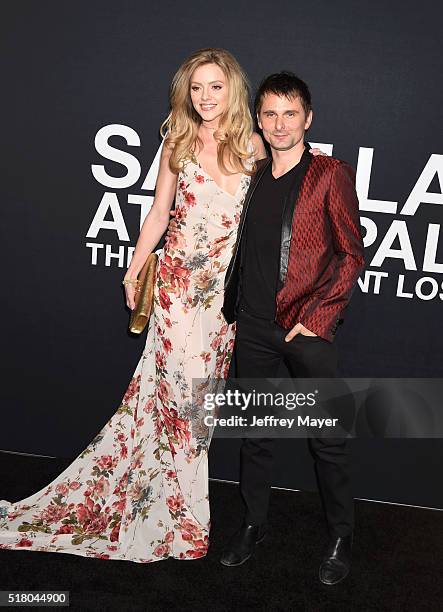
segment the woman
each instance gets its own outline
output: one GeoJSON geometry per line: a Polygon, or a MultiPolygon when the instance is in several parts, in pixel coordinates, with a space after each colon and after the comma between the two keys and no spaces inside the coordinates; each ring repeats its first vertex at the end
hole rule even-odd
{"type": "Polygon", "coordinates": [[[167,228],[170,210],[175,197],[177,230],[159,257],[152,315],[149,325],[145,348],[119,408],[97,436],[69,467],[44,489],[17,503],[0,502],[0,547],[60,552],[105,558],[147,562],[167,558],[192,559],[204,556],[208,548],[209,519],[207,455],[209,436],[200,419],[201,412],[192,401],[192,379],[214,379],[226,377],[234,343],[234,326],[227,325],[221,314],[224,275],[231,256],[243,202],[253,170],[253,160],[266,156],[260,136],[252,133],[246,77],[238,63],[227,51],[220,49],[203,49],[188,57],[174,77],[171,89],[171,112],[163,126],[166,136],[162,153],[154,203],[144,222],[130,265],[124,279],[128,307],[133,308],[137,274],[167,228]]]}

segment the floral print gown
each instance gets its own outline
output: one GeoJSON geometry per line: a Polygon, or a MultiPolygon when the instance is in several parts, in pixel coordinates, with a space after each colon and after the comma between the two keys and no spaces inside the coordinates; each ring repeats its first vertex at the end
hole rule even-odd
{"type": "Polygon", "coordinates": [[[203,408],[192,402],[192,379],[226,379],[232,353],[235,333],[234,325],[227,325],[221,312],[225,272],[231,257],[244,198],[251,178],[243,174],[235,196],[222,190],[194,158],[188,162],[178,176],[176,199],[176,216],[178,231],[159,256],[153,311],[149,324],[145,348],[118,409],[84,451],[47,487],[16,503],[0,500],[0,548],[67,553],[100,558],[148,562],[167,558],[194,559],[205,555],[208,547],[209,517],[207,452],[210,437],[201,417],[203,408]]]}

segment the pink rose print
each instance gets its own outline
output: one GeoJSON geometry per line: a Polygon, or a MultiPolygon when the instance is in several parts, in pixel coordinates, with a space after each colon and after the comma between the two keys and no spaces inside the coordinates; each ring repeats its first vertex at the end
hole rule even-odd
{"type": "Polygon", "coordinates": [[[108,470],[112,468],[113,466],[113,459],[111,455],[107,455],[105,456],[101,456],[97,461],[97,465],[101,471],[108,470]]]}
{"type": "Polygon", "coordinates": [[[102,498],[106,497],[109,493],[110,485],[109,486],[109,481],[103,476],[102,475],[98,481],[97,481],[93,490],[93,496],[96,497],[102,497],[102,498]]]}
{"type": "Polygon", "coordinates": [[[163,557],[167,555],[168,555],[170,549],[168,545],[166,544],[161,544],[157,546],[153,552],[154,555],[158,557],[163,557]]]}
{"type": "Polygon", "coordinates": [[[222,340],[220,336],[216,336],[212,341],[210,345],[213,350],[215,351],[221,346],[222,340]]]}
{"type": "Polygon", "coordinates": [[[124,444],[122,444],[120,450],[120,459],[124,460],[125,459],[127,458],[128,452],[127,446],[124,444]]]}
{"type": "Polygon", "coordinates": [[[186,242],[184,234],[180,230],[176,230],[171,233],[168,239],[168,248],[172,250],[183,250],[186,246],[186,242]]]}
{"type": "Polygon", "coordinates": [[[168,311],[169,313],[170,307],[172,303],[167,292],[166,291],[162,286],[159,290],[159,297],[161,308],[168,311]]]}
{"type": "Polygon", "coordinates": [[[132,379],[131,383],[130,383],[122,401],[123,404],[128,404],[131,399],[139,392],[140,388],[140,375],[136,376],[138,377],[132,379]]]}
{"type": "Polygon", "coordinates": [[[124,498],[122,499],[117,501],[112,504],[112,506],[117,513],[122,514],[125,508],[126,503],[126,499],[124,498]]]}
{"type": "Polygon", "coordinates": [[[158,396],[162,403],[162,404],[166,404],[173,394],[171,385],[165,380],[163,379],[160,383],[158,391],[158,396]]]}
{"type": "Polygon", "coordinates": [[[72,525],[62,525],[55,533],[55,535],[68,534],[74,533],[74,526],[72,525]]]}
{"type": "Polygon", "coordinates": [[[171,339],[165,338],[163,337],[162,339],[163,347],[166,353],[170,353],[172,350],[172,344],[170,340],[171,339]]]}
{"type": "Polygon", "coordinates": [[[63,496],[66,496],[69,491],[69,487],[68,485],[64,483],[61,483],[57,485],[55,489],[56,493],[63,496]]]}
{"type": "Polygon", "coordinates": [[[177,297],[180,297],[181,293],[189,288],[190,280],[190,271],[183,264],[183,260],[179,257],[172,257],[169,255],[165,254],[161,263],[159,273],[161,278],[165,284],[171,287],[177,297]]]}
{"type": "Polygon", "coordinates": [[[218,238],[213,241],[214,246],[210,249],[209,254],[210,257],[217,257],[227,245],[228,236],[223,236],[219,238],[218,238]]]}
{"type": "MultiPolygon", "coordinates": [[[[175,409],[164,406],[161,411],[166,429],[171,436],[178,442],[180,448],[182,448],[184,443],[188,444],[190,440],[191,434],[189,430],[190,421],[178,418],[178,414],[175,409]]],[[[172,440],[169,441],[172,445],[172,440]]]]}
{"type": "Polygon", "coordinates": [[[184,193],[184,197],[185,201],[188,206],[194,206],[196,202],[196,199],[194,194],[190,192],[185,191],[184,193]]]}
{"type": "MultiPolygon", "coordinates": [[[[115,525],[111,532],[110,536],[110,540],[111,542],[115,542],[118,541],[120,528],[121,523],[117,523],[119,524],[115,525]]],[[[112,547],[107,547],[110,548],[112,547]]]]}
{"type": "Polygon", "coordinates": [[[166,502],[171,511],[175,513],[175,512],[179,511],[182,508],[184,501],[183,495],[179,494],[175,496],[170,496],[166,498],[166,502]]]}
{"type": "Polygon", "coordinates": [[[231,219],[230,220],[224,212],[222,215],[222,225],[228,229],[232,226],[232,222],[233,223],[231,219]]]}
{"type": "Polygon", "coordinates": [[[145,405],[143,411],[148,414],[151,412],[152,412],[155,407],[155,400],[154,398],[150,398],[145,405]]]}
{"type": "Polygon", "coordinates": [[[166,364],[166,359],[164,354],[158,351],[156,351],[156,367],[160,369],[161,369],[165,368],[166,364]]]}
{"type": "Polygon", "coordinates": [[[62,506],[58,504],[50,503],[40,514],[40,520],[45,524],[49,525],[57,523],[63,519],[70,514],[69,510],[66,506],[62,506]]]}

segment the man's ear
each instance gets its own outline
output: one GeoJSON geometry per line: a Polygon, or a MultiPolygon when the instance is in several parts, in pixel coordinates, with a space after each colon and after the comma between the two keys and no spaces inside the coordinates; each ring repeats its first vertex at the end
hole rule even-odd
{"type": "Polygon", "coordinates": [[[312,122],[313,116],[313,112],[311,109],[306,119],[305,124],[305,130],[308,130],[312,122]]]}

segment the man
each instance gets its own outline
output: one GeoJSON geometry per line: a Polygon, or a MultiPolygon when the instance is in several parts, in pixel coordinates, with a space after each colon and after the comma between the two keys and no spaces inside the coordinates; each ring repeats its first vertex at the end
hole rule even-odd
{"type": "MultiPolygon", "coordinates": [[[[348,164],[330,157],[311,155],[303,138],[312,121],[311,97],[307,85],[289,71],[268,76],[259,87],[255,101],[258,124],[271,148],[272,157],[259,161],[244,204],[234,255],[226,274],[223,313],[228,323],[237,322],[236,349],[237,378],[274,378],[283,360],[292,376],[328,378],[337,376],[337,359],[334,335],[364,264],[363,247],[353,169],[348,164]]],[[[353,525],[353,505],[345,439],[311,438],[309,442],[314,456],[319,487],[325,511],[330,540],[319,571],[320,580],[325,584],[336,584],[346,576],[350,569],[353,525]]],[[[265,537],[271,483],[273,440],[248,438],[242,442],[240,488],[246,511],[243,524],[223,553],[221,564],[228,566],[242,565],[253,554],[255,545],[265,537]]]]}

